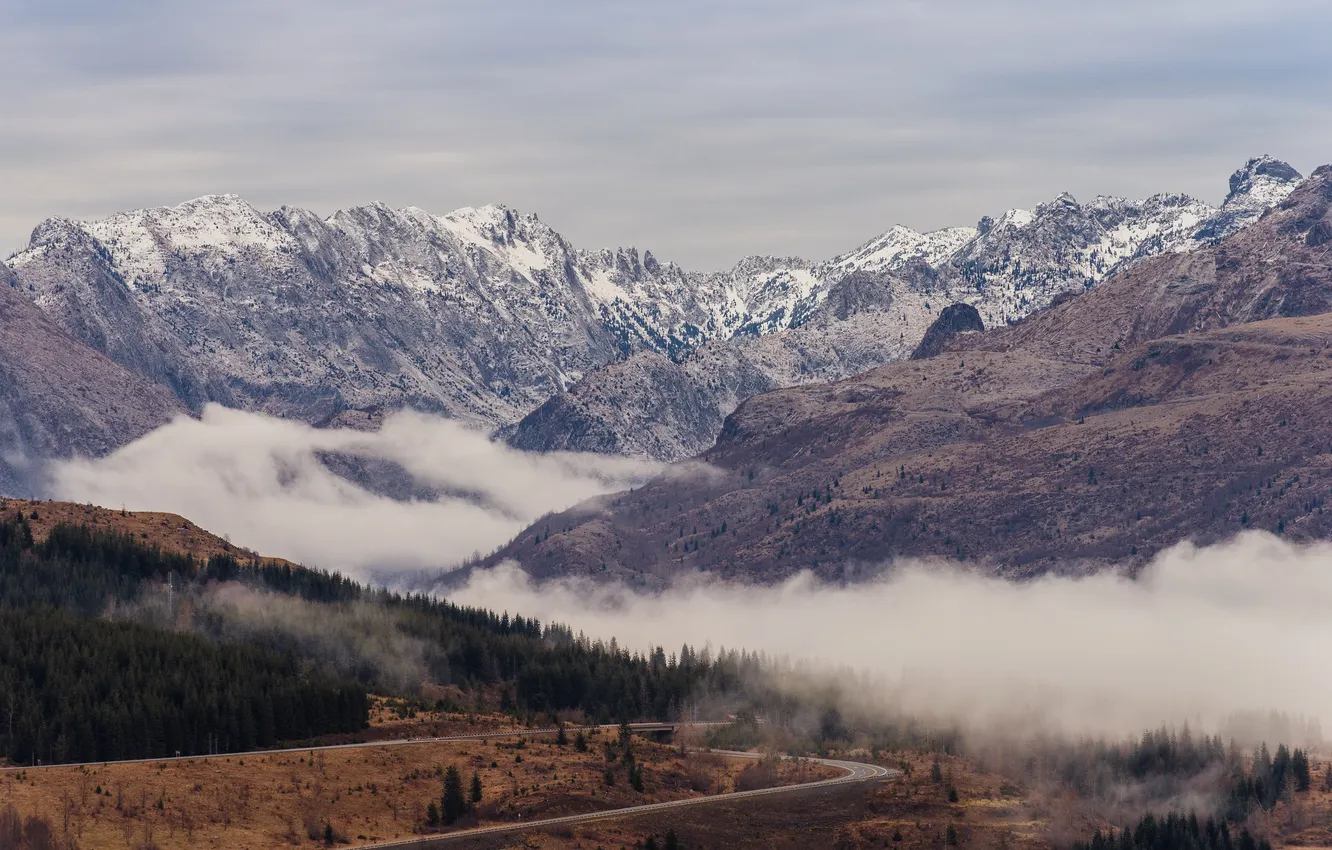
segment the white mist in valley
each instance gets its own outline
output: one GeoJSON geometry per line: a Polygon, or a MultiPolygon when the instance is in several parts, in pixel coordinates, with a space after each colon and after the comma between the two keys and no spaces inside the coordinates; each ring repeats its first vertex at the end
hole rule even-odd
{"type": "MultiPolygon", "coordinates": [[[[655,595],[573,579],[535,586],[515,564],[473,573],[466,585],[448,594],[455,601],[557,622],[631,649],[713,646],[757,650],[809,664],[805,674],[785,678],[788,687],[823,687],[830,671],[838,671],[839,699],[863,709],[882,708],[946,716],[970,723],[1115,733],[1186,721],[1214,730],[1235,713],[1277,711],[1326,723],[1332,716],[1332,625],[1332,545],[1293,546],[1267,534],[1247,533],[1225,544],[1202,548],[1183,544],[1161,554],[1135,580],[1113,573],[1012,582],[944,563],[896,563],[878,581],[847,587],[825,586],[804,575],[774,587],[745,586],[694,575],[655,595]]],[[[183,417],[102,459],[69,461],[53,468],[54,496],[112,507],[176,512],[261,553],[367,576],[373,568],[447,567],[504,543],[540,515],[634,485],[663,468],[627,459],[571,454],[536,455],[515,451],[455,422],[408,412],[389,417],[378,432],[325,429],[209,405],[198,420],[183,417]],[[405,499],[372,492],[334,471],[330,456],[388,463],[431,496],[405,499]]],[[[346,648],[347,657],[414,656],[389,644],[346,648]]],[[[291,618],[288,612],[266,618],[233,616],[237,628],[258,629],[291,618]]],[[[215,599],[221,611],[262,609],[261,600],[215,599]]]]}
{"type": "Polygon", "coordinates": [[[659,465],[621,458],[565,453],[535,454],[516,451],[454,421],[410,412],[393,414],[376,433],[349,429],[319,429],[300,423],[208,405],[199,420],[182,416],[105,458],[58,463],[51,470],[53,497],[111,507],[179,513],[211,531],[263,554],[361,574],[369,567],[447,567],[503,544],[541,514],[566,508],[596,495],[621,490],[659,471],[659,465]],[[370,491],[331,470],[325,460],[328,455],[395,464],[418,486],[437,492],[430,498],[397,499],[370,491]]]}
{"type": "Polygon", "coordinates": [[[840,688],[844,700],[951,718],[969,725],[1048,732],[1121,734],[1170,723],[1193,723],[1195,728],[1236,731],[1235,718],[1278,711],[1312,724],[1311,736],[1332,716],[1332,624],[1332,545],[1296,547],[1263,533],[1248,533],[1222,545],[1199,548],[1184,543],[1161,554],[1136,580],[1108,572],[1079,578],[1053,576],[1017,583],[944,565],[900,564],[880,581],[847,587],[821,586],[806,574],[769,589],[693,578],[662,594],[638,595],[624,588],[569,581],[534,586],[514,565],[476,574],[453,598],[457,601],[538,616],[630,648],[700,646],[747,648],[814,663],[815,670],[852,669],[840,688]]]}

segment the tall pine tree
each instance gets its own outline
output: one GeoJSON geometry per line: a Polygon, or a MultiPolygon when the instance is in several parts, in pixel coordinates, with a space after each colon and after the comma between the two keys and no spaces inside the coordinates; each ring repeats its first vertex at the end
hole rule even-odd
{"type": "Polygon", "coordinates": [[[447,825],[452,825],[466,813],[467,807],[461,774],[457,767],[452,765],[446,770],[443,782],[443,797],[441,803],[443,822],[447,825]]]}

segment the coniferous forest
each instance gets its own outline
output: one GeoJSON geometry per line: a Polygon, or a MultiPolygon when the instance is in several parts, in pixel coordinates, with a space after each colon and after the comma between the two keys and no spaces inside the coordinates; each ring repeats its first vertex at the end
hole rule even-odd
{"type": "Polygon", "coordinates": [[[367,709],[366,691],[353,681],[301,674],[295,659],[243,646],[218,645],[194,635],[174,633],[138,624],[80,617],[48,608],[0,611],[0,720],[0,753],[17,764],[101,761],[182,754],[247,750],[332,732],[352,732],[364,727],[367,709]]]}
{"type": "Polygon", "coordinates": [[[1102,835],[1098,830],[1089,842],[1074,844],[1072,850],[1272,850],[1267,839],[1255,840],[1246,828],[1233,832],[1224,820],[1212,818],[1201,820],[1194,814],[1185,815],[1172,812],[1161,818],[1148,813],[1131,829],[1127,827],[1117,834],[1102,835]]]}
{"type": "Polygon", "coordinates": [[[36,542],[22,513],[0,518],[0,756],[18,765],[239,751],[365,727],[369,692],[392,692],[372,665],[341,667],[324,657],[320,647],[273,632],[230,641],[215,614],[201,613],[185,625],[142,618],[134,603],[151,589],[181,598],[205,588],[234,583],[265,594],[314,606],[331,630],[352,606],[376,606],[396,633],[424,648],[425,676],[434,683],[455,685],[471,694],[499,690],[499,710],[527,717],[574,708],[601,722],[676,717],[702,693],[729,693],[760,663],[758,657],[736,652],[713,655],[683,647],[678,655],[659,650],[643,655],[585,639],[562,627],[461,606],[422,595],[404,595],[368,588],[338,574],[216,555],[203,564],[185,555],[163,552],[125,534],[70,525],[56,526],[44,541],[36,542]]]}

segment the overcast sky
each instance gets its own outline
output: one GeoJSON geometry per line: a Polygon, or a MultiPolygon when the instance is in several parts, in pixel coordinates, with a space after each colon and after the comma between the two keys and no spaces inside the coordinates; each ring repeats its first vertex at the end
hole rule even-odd
{"type": "Polygon", "coordinates": [[[1332,5],[1323,0],[1122,0],[1092,3],[1063,0],[654,0],[465,1],[431,0],[0,0],[0,256],[21,248],[35,223],[53,214],[87,218],[219,192],[237,192],[262,209],[290,203],[323,212],[375,200],[438,211],[493,202],[537,213],[581,247],[635,245],[693,268],[720,268],[752,253],[794,254],[819,260],[853,247],[897,222],[921,229],[963,223],[1070,191],[1077,196],[1185,191],[1217,204],[1230,173],[1251,155],[1271,152],[1305,173],[1332,158],[1332,5]]]}

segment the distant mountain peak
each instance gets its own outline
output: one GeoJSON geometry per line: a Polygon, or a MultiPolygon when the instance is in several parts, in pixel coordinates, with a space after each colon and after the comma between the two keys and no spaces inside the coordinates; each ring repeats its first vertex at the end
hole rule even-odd
{"type": "Polygon", "coordinates": [[[1229,185],[1230,190],[1225,203],[1230,204],[1245,196],[1261,192],[1270,193],[1272,189],[1288,192],[1303,179],[1302,175],[1286,162],[1267,155],[1261,155],[1250,159],[1230,176],[1229,185]]]}
{"type": "MultiPolygon", "coordinates": [[[[1101,195],[1081,204],[1068,192],[1028,209],[1012,209],[972,226],[919,231],[897,224],[849,252],[819,263],[793,257],[749,256],[724,271],[689,271],[636,247],[580,250],[535,215],[494,203],[440,214],[375,202],[322,215],[290,206],[262,212],[236,194],[224,193],[86,222],[50,218],[8,264],[28,297],[73,336],[141,375],[166,383],[193,409],[207,400],[320,422],[346,408],[411,406],[491,426],[513,424],[589,374],[641,354],[641,361],[586,384],[587,417],[561,417],[568,427],[596,419],[621,436],[590,448],[648,446],[655,457],[678,457],[709,445],[727,411],[758,390],[838,377],[910,355],[944,305],[961,304],[948,315],[963,330],[1014,322],[1147,257],[1195,249],[1252,223],[1287,194],[1299,175],[1279,160],[1261,156],[1248,162],[1232,181],[1233,198],[1223,210],[1184,195],[1156,195],[1142,201],[1101,195]],[[670,390],[669,401],[622,399],[615,385],[633,374],[670,390]],[[678,402],[694,417],[666,423],[624,418],[629,408],[651,412],[678,402]]],[[[568,435],[529,444],[575,445],[568,435]]]]}

